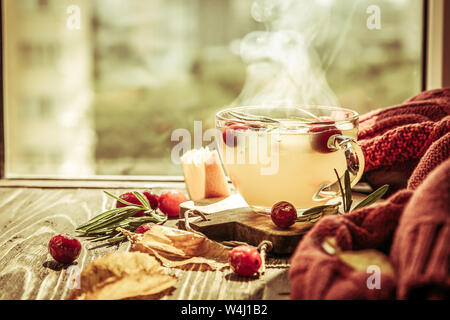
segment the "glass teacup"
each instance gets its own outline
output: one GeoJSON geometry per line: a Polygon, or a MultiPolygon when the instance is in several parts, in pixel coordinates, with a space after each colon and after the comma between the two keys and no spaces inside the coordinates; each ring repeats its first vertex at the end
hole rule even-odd
{"type": "Polygon", "coordinates": [[[341,178],[348,169],[352,186],[357,183],[363,173],[364,159],[361,148],[356,142],[358,130],[358,114],[352,110],[338,107],[316,106],[288,107],[266,107],[251,106],[226,109],[216,114],[216,126],[221,137],[217,137],[219,152],[226,171],[233,184],[251,208],[259,212],[269,212],[274,204],[280,201],[287,201],[293,204],[299,212],[312,207],[320,205],[339,196],[339,189],[336,172],[341,178]]]}

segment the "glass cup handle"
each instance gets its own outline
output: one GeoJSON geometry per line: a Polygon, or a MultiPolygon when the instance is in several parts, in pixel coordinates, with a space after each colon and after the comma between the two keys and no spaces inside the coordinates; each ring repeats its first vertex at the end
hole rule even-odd
{"type": "MultiPolygon", "coordinates": [[[[364,158],[362,150],[355,139],[347,136],[337,135],[332,135],[328,141],[328,148],[335,150],[339,150],[343,151],[346,159],[347,166],[350,176],[351,186],[354,186],[360,179],[364,170],[364,158]]],[[[322,185],[313,196],[313,201],[322,201],[330,199],[336,196],[337,193],[340,193],[340,189],[337,180],[335,183],[322,185]]],[[[343,181],[343,177],[339,178],[343,181]]]]}

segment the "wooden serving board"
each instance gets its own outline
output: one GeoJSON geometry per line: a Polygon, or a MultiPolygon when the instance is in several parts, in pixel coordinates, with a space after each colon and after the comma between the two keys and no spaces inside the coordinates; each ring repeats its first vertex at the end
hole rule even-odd
{"type": "Polygon", "coordinates": [[[286,229],[278,228],[272,221],[270,215],[253,212],[239,194],[234,194],[227,198],[215,199],[206,199],[198,201],[189,201],[180,205],[180,215],[179,226],[184,229],[184,213],[190,209],[195,209],[206,215],[208,220],[204,221],[199,217],[189,218],[189,224],[193,229],[202,233],[211,239],[218,241],[241,241],[256,246],[260,244],[264,239],[272,242],[273,246],[271,253],[280,254],[292,254],[303,235],[311,228],[313,224],[308,222],[298,222],[286,229]]]}

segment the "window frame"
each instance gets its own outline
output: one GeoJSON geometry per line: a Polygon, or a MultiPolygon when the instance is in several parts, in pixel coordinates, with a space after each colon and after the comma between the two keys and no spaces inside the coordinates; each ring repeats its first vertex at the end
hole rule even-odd
{"type": "Polygon", "coordinates": [[[443,0],[426,0],[424,6],[424,11],[425,15],[424,20],[426,28],[424,35],[424,51],[425,55],[423,63],[424,66],[423,73],[425,77],[423,87],[428,90],[446,87],[450,87],[450,2],[443,0]]]}
{"type": "MultiPolygon", "coordinates": [[[[439,87],[450,86],[450,3],[443,0],[423,0],[422,58],[422,73],[421,85],[422,91],[439,87]],[[447,74],[444,70],[448,70],[447,74]]],[[[185,177],[179,176],[111,176],[99,175],[83,178],[67,178],[43,176],[7,176],[5,163],[6,159],[5,148],[5,137],[4,84],[3,80],[4,72],[3,68],[4,50],[3,42],[4,36],[4,25],[3,12],[4,1],[1,0],[0,15],[1,23],[0,25],[2,38],[0,44],[1,55],[0,64],[1,73],[0,82],[0,180],[4,186],[14,186],[17,184],[35,181],[38,185],[40,180],[43,184],[56,185],[60,182],[63,184],[73,182],[103,182],[107,181],[116,182],[129,182],[133,183],[156,182],[183,182],[185,177]]]]}

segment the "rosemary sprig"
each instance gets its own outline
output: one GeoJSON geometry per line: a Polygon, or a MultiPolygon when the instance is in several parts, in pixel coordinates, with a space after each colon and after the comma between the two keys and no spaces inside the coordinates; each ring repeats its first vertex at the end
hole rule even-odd
{"type": "MultiPolygon", "coordinates": [[[[86,229],[91,226],[100,221],[103,220],[103,221],[123,213],[130,209],[129,207],[121,207],[123,208],[118,208],[110,210],[107,211],[95,217],[83,224],[79,226],[78,226],[76,230],[82,229],[86,229]]],[[[140,208],[139,211],[141,210],[140,208]]]]}
{"type": "Polygon", "coordinates": [[[347,211],[346,201],[347,197],[345,197],[345,193],[343,188],[341,182],[339,175],[336,169],[334,169],[335,175],[336,173],[338,183],[342,198],[343,204],[343,205],[344,212],[348,212],[347,211]]]}
{"type": "MultiPolygon", "coordinates": [[[[261,116],[253,115],[241,112],[233,111],[232,111],[227,112],[232,116],[238,119],[246,121],[256,121],[268,123],[273,123],[278,124],[281,122],[280,121],[267,116],[261,116]]],[[[308,111],[304,110],[300,108],[296,108],[296,109],[301,111],[308,115],[312,118],[319,121],[322,121],[322,119],[308,111]]],[[[289,117],[292,119],[305,122],[313,122],[313,120],[301,117],[297,117],[293,116],[295,117],[289,117]]]]}
{"type": "MultiPolygon", "coordinates": [[[[353,201],[352,196],[350,179],[350,175],[348,170],[345,171],[344,176],[344,184],[342,184],[341,180],[338,173],[336,169],[334,169],[336,176],[342,199],[343,213],[347,213],[364,207],[370,205],[374,203],[381,198],[387,191],[390,185],[385,185],[381,187],[369,195],[365,198],[358,204],[352,209],[351,208],[353,201]]],[[[337,204],[324,205],[310,208],[303,212],[302,215],[297,218],[296,222],[309,222],[314,223],[320,219],[324,214],[332,214],[339,213],[338,208],[342,203],[335,203],[337,204]]]]}
{"type": "Polygon", "coordinates": [[[320,219],[327,210],[335,209],[337,213],[337,209],[340,204],[341,203],[337,203],[337,204],[328,205],[324,205],[310,208],[303,212],[301,216],[298,217],[296,221],[299,222],[311,222],[313,223],[320,219]]]}
{"type": "Polygon", "coordinates": [[[350,211],[352,203],[353,203],[352,196],[351,186],[350,179],[349,171],[347,169],[344,174],[344,185],[345,195],[346,201],[345,199],[347,209],[346,212],[349,211],[350,211]]]}
{"type": "Polygon", "coordinates": [[[227,112],[234,117],[241,120],[248,121],[256,121],[268,123],[280,123],[280,121],[269,117],[263,116],[252,115],[240,112],[232,111],[227,112]]]}
{"type": "MultiPolygon", "coordinates": [[[[261,116],[249,114],[243,112],[233,111],[228,111],[228,114],[240,120],[251,122],[260,122],[269,124],[273,124],[276,126],[268,128],[267,132],[270,132],[276,129],[281,129],[282,125],[281,121],[272,118],[267,116],[261,116]]],[[[322,121],[321,118],[308,111],[298,107],[295,109],[301,111],[312,118],[318,121],[322,121]]],[[[291,119],[308,123],[315,121],[307,118],[292,116],[294,117],[288,117],[291,119]]]]}
{"type": "Polygon", "coordinates": [[[366,206],[370,205],[374,203],[379,199],[388,191],[389,187],[390,186],[386,184],[379,188],[364,199],[357,205],[352,209],[355,210],[356,210],[366,206]]]}
{"type": "Polygon", "coordinates": [[[125,207],[117,208],[109,210],[98,215],[86,222],[76,228],[76,231],[82,234],[82,236],[93,237],[92,241],[102,241],[107,240],[112,243],[121,241],[126,239],[120,232],[116,230],[119,227],[130,231],[134,231],[141,225],[145,223],[161,223],[167,220],[167,217],[157,214],[155,210],[151,209],[150,204],[144,196],[138,192],[132,192],[141,204],[139,205],[128,202],[110,193],[105,191],[107,195],[126,205],[125,207]],[[145,216],[141,217],[133,217],[133,215],[143,210],[145,216]]]}
{"type": "Polygon", "coordinates": [[[111,218],[99,220],[97,223],[92,224],[89,226],[85,228],[79,229],[77,229],[77,231],[81,231],[87,234],[97,232],[95,231],[101,230],[115,224],[119,223],[125,219],[126,219],[132,216],[141,210],[133,208],[130,208],[130,210],[125,210],[124,213],[110,217],[111,218]]]}
{"type": "Polygon", "coordinates": [[[387,184],[379,188],[375,191],[370,194],[365,198],[357,205],[352,209],[351,206],[353,202],[352,197],[352,193],[350,183],[350,175],[348,170],[345,171],[344,176],[344,183],[345,189],[342,188],[341,180],[336,169],[334,169],[335,173],[337,177],[343,203],[343,209],[344,213],[347,213],[357,209],[359,209],[372,204],[384,196],[384,194],[388,191],[389,187],[387,184]]]}
{"type": "Polygon", "coordinates": [[[324,205],[311,208],[304,211],[302,215],[304,216],[312,214],[321,213],[324,209],[329,208],[337,207],[335,206],[340,204],[340,203],[338,204],[328,205],[324,205]]]}

